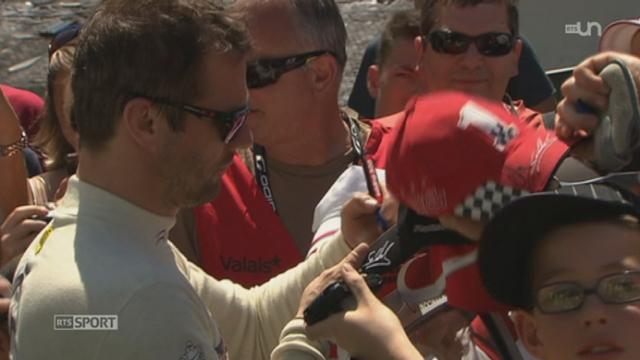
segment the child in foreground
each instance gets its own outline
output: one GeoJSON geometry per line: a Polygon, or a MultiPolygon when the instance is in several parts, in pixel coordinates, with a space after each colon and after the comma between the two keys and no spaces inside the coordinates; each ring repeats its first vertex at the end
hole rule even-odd
{"type": "Polygon", "coordinates": [[[608,185],[598,184],[567,187],[552,193],[543,193],[523,197],[507,205],[488,223],[481,238],[478,262],[484,283],[491,294],[498,300],[514,307],[513,317],[518,335],[529,352],[541,360],[562,359],[638,359],[640,355],[640,343],[637,336],[640,332],[640,211],[637,198],[608,185]]]}

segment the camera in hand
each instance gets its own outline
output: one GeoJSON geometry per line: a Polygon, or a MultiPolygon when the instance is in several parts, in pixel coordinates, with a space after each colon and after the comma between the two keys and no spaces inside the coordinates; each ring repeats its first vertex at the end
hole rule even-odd
{"type": "MultiPolygon", "coordinates": [[[[371,245],[370,250],[360,270],[370,288],[374,293],[383,286],[383,275],[396,271],[399,266],[411,258],[422,249],[431,245],[440,244],[446,244],[457,245],[471,242],[461,235],[442,226],[438,220],[422,216],[405,207],[401,207],[398,214],[398,224],[391,227],[385,232],[371,245]]],[[[351,292],[344,282],[335,282],[327,287],[309,306],[304,312],[304,319],[308,326],[323,320],[332,314],[346,310],[344,304],[351,296],[351,292]]]]}
{"type": "MultiPolygon", "coordinates": [[[[304,320],[308,325],[312,325],[327,318],[332,314],[346,310],[343,304],[351,295],[349,287],[342,281],[331,283],[304,311],[304,320]]],[[[382,277],[378,274],[364,274],[364,278],[369,288],[375,293],[383,284],[382,277]]]]}

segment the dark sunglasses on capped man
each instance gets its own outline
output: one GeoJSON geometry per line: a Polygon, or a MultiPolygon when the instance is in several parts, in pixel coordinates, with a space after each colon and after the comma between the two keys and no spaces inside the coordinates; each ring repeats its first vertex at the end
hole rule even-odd
{"type": "Polygon", "coordinates": [[[477,47],[478,52],[485,56],[494,57],[503,56],[509,53],[515,45],[516,37],[509,33],[491,32],[475,36],[471,36],[446,29],[433,30],[425,39],[429,42],[434,51],[447,54],[455,55],[465,53],[472,43],[477,47]]]}

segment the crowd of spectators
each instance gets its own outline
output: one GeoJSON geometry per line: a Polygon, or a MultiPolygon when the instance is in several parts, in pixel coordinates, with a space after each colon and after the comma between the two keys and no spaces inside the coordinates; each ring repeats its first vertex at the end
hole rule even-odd
{"type": "Polygon", "coordinates": [[[394,13],[366,50],[346,109],[337,101],[346,61],[347,29],[335,0],[238,0],[221,3],[198,0],[103,0],[85,24],[65,27],[50,41],[46,99],[3,83],[0,92],[0,359],[442,359],[560,359],[587,358],[636,359],[640,352],[635,336],[640,320],[640,19],[616,20],[603,31],[599,52],[576,65],[571,77],[556,90],[535,57],[535,46],[520,35],[516,0],[415,0],[415,9],[394,13]],[[327,318],[312,322],[305,311],[337,284],[349,293],[327,318]],[[368,286],[377,266],[383,284],[379,290],[368,286]]]}

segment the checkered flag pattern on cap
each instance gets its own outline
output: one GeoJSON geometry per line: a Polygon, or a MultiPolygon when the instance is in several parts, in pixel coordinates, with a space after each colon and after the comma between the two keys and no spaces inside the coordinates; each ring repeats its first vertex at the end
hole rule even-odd
{"type": "Polygon", "coordinates": [[[469,196],[460,204],[454,210],[454,214],[463,217],[478,221],[485,220],[489,220],[495,212],[510,202],[522,196],[529,194],[527,191],[499,184],[494,181],[490,181],[477,188],[473,194],[469,196]]]}

